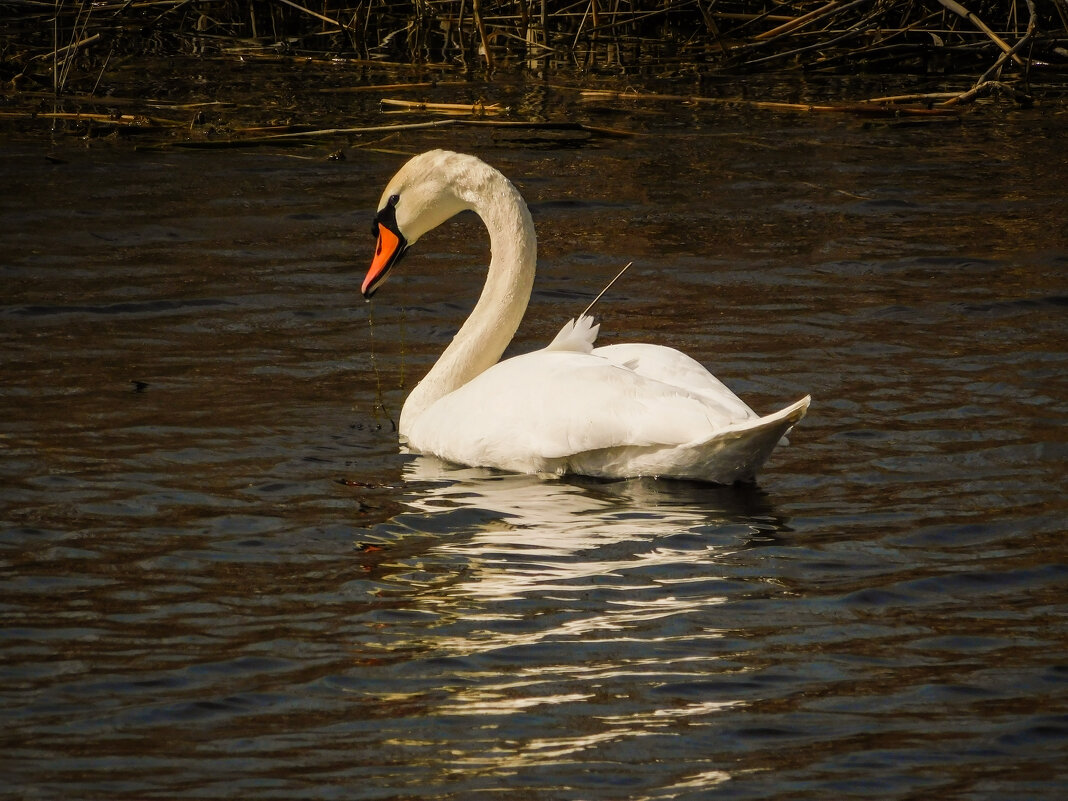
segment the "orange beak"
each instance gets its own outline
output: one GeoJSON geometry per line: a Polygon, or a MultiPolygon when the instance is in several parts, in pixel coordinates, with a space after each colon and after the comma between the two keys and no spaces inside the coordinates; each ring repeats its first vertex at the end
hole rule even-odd
{"type": "Polygon", "coordinates": [[[384,282],[390,269],[399,261],[406,248],[406,243],[402,235],[392,229],[382,222],[377,223],[378,232],[377,247],[370,267],[364,279],[361,289],[362,294],[366,299],[370,299],[379,286],[384,282]]]}

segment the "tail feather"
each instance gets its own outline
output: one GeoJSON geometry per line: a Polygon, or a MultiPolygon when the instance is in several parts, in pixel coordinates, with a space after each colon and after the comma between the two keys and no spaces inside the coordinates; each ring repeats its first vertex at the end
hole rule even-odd
{"type": "Polygon", "coordinates": [[[599,330],[599,324],[595,324],[593,316],[581,315],[577,318],[568,321],[552,341],[545,349],[555,351],[572,351],[584,353],[591,353],[599,330]]]}
{"type": "MultiPolygon", "coordinates": [[[[775,449],[798,421],[804,418],[811,400],[809,395],[777,412],[718,435],[697,448],[705,453],[704,479],[721,483],[732,483],[736,481],[751,481],[775,449]]],[[[701,469],[697,464],[694,468],[701,469]]]]}
{"type": "Polygon", "coordinates": [[[760,469],[782,439],[805,414],[811,398],[807,397],[767,417],[742,422],[709,438],[674,447],[653,445],[616,447],[583,452],[546,462],[545,472],[575,473],[613,478],[643,475],[727,484],[753,481],[760,469]]]}

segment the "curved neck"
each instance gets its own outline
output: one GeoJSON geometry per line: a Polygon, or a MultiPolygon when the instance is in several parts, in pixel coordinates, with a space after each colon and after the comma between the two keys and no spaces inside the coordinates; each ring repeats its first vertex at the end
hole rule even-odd
{"type": "Polygon", "coordinates": [[[497,171],[487,167],[484,173],[469,176],[456,191],[465,208],[472,209],[480,216],[489,232],[491,255],[486,282],[476,305],[449,345],[429,372],[411,392],[402,409],[399,425],[399,435],[407,436],[416,419],[437,400],[462,386],[497,362],[510,342],[524,315],[532,289],[536,262],[536,238],[533,223],[526,205],[513,185],[497,171]]]}

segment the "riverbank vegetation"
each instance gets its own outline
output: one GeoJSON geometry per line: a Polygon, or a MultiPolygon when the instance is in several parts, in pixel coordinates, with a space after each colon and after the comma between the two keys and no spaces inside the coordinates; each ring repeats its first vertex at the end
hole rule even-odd
{"type": "MultiPolygon", "coordinates": [[[[98,0],[94,2],[30,2],[0,2],[0,65],[6,116],[42,112],[41,101],[51,99],[55,115],[88,113],[56,105],[62,98],[111,98],[112,105],[138,92],[128,87],[140,64],[186,59],[232,64],[262,63],[343,66],[358,71],[354,82],[416,84],[444,76],[491,81],[518,74],[552,81],[563,76],[601,94],[588,94],[602,103],[651,79],[693,79],[721,82],[769,75],[796,76],[896,75],[917,77],[916,86],[942,81],[940,92],[922,88],[899,97],[842,97],[842,104],[757,100],[786,108],[915,111],[958,108],[991,95],[1023,106],[1032,103],[1036,86],[1061,98],[1068,78],[1068,0],[592,0],[360,0],[98,0]]],[[[144,124],[143,109],[108,110],[114,124],[144,124]]],[[[718,97],[638,91],[650,100],[665,97],[697,102],[723,100],[718,97]]],[[[488,117],[487,104],[470,103],[468,113],[488,117]]]]}

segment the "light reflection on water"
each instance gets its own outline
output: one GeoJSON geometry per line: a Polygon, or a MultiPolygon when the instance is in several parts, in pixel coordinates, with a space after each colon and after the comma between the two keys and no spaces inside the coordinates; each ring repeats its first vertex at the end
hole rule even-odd
{"type": "MultiPolygon", "coordinates": [[[[670,537],[706,526],[710,529],[732,522],[726,510],[718,515],[714,507],[671,503],[672,495],[645,489],[640,482],[622,482],[624,490],[606,483],[607,492],[541,477],[492,475],[480,470],[433,470],[431,458],[418,458],[404,471],[408,481],[425,481],[431,477],[447,481],[439,486],[427,485],[423,494],[408,503],[429,515],[463,509],[473,510],[475,519],[487,519],[473,534],[444,542],[433,550],[464,561],[467,566],[463,581],[454,590],[485,601],[514,599],[528,592],[566,591],[571,586],[597,579],[599,585],[608,587],[613,579],[623,579],[621,573],[672,564],[689,551],[673,549],[670,537]],[[662,497],[669,503],[656,503],[662,497]]],[[[616,628],[611,618],[599,622],[605,627],[616,628]]],[[[628,613],[656,615],[653,609],[628,613]]],[[[628,612],[619,609],[622,623],[628,612]]]]}
{"type": "Polygon", "coordinates": [[[702,360],[761,412],[810,391],[814,407],[754,488],[506,476],[400,455],[389,417],[478,293],[486,245],[476,221],[463,220],[424,239],[371,310],[357,298],[370,211],[401,156],[354,151],[346,162],[297,159],[288,153],[135,153],[108,146],[70,152],[67,165],[45,164],[32,149],[0,152],[11,190],[0,197],[0,504],[0,709],[6,780],[23,797],[232,797],[660,799],[811,797],[1060,798],[1066,736],[1065,372],[1065,158],[1055,117],[994,123],[979,116],[958,127],[860,126],[851,121],[714,115],[685,109],[654,136],[572,150],[519,145],[480,133],[448,143],[503,166],[531,201],[542,244],[537,287],[515,351],[545,343],[627,259],[636,265],[603,306],[605,340],[673,343],[702,360]]]}
{"type": "MultiPolygon", "coordinates": [[[[749,536],[771,542],[776,526],[762,492],[752,488],[712,488],[652,481],[602,482],[499,474],[491,471],[447,466],[420,456],[405,466],[404,478],[413,489],[397,522],[415,530],[446,528],[451,532],[408,564],[390,566],[389,581],[409,605],[434,612],[435,621],[420,620],[421,661],[449,665],[450,693],[426,710],[427,720],[470,720],[475,732],[472,745],[453,752],[458,766],[501,776],[560,765],[626,747],[653,735],[673,735],[679,727],[724,713],[744,702],[726,694],[716,699],[676,701],[669,692],[656,703],[634,704],[629,692],[615,692],[612,687],[695,683],[720,670],[723,630],[684,622],[725,602],[733,570],[716,562],[749,545],[749,536]],[[553,736],[533,736],[526,730],[532,718],[562,718],[553,736]],[[562,662],[544,657],[572,651],[577,658],[562,662]],[[449,574],[448,583],[437,585],[425,576],[449,574]]],[[[693,787],[728,779],[727,772],[709,771],[690,778],[693,787]]],[[[418,744],[430,748],[442,744],[430,736],[418,744]]]]}

